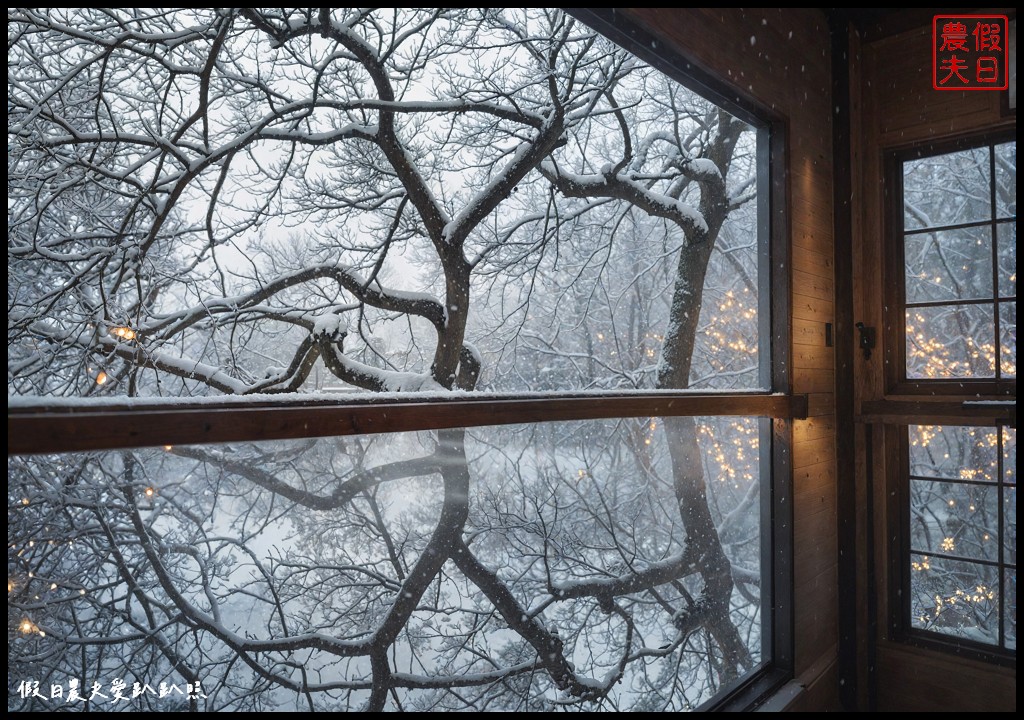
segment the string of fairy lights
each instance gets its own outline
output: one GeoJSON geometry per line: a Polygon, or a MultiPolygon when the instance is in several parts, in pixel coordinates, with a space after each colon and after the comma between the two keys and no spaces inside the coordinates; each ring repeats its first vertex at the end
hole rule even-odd
{"type": "MultiPolygon", "coordinates": [[[[34,570],[30,569],[21,574],[9,574],[8,581],[9,604],[15,598],[47,603],[64,602],[75,596],[86,596],[89,590],[81,583],[61,581],[50,578],[39,577],[34,570]],[[56,593],[59,595],[44,598],[44,593],[56,593]]],[[[30,539],[26,541],[9,543],[8,549],[26,565],[30,560],[26,556],[37,547],[56,548],[60,546],[75,547],[75,539],[61,540],[52,538],[45,540],[30,539]]],[[[29,615],[23,615],[16,622],[16,630],[24,636],[46,637],[46,633],[29,615]]],[[[21,508],[28,508],[33,504],[29,498],[23,497],[20,504],[21,508]]],[[[48,526],[42,526],[43,534],[48,534],[52,529],[48,526]]]]}
{"type": "MultiPolygon", "coordinates": [[[[13,599],[47,603],[64,602],[76,595],[80,597],[86,596],[89,592],[88,588],[81,583],[41,577],[32,569],[28,569],[23,572],[12,574],[9,569],[8,585],[9,605],[13,599]],[[43,593],[58,593],[46,599],[43,593]]],[[[40,539],[33,538],[8,543],[8,552],[24,566],[30,566],[35,549],[50,548],[56,549],[62,546],[73,548],[76,544],[74,539],[44,538],[40,539]]],[[[26,615],[16,621],[16,630],[24,636],[46,637],[46,632],[30,617],[26,615]]],[[[157,488],[151,484],[141,488],[141,494],[150,501],[157,496],[157,488]]],[[[32,507],[34,503],[30,497],[24,496],[15,508],[24,510],[32,507]]],[[[51,526],[42,525],[42,536],[52,534],[51,526]]],[[[165,446],[165,450],[171,450],[173,446],[165,446]]]]}
{"type": "MultiPolygon", "coordinates": [[[[108,329],[109,334],[122,341],[131,342],[138,340],[139,336],[135,330],[127,326],[113,326],[108,329]]],[[[106,385],[111,379],[110,375],[102,368],[87,367],[86,371],[89,377],[99,386],[106,385]]]]}

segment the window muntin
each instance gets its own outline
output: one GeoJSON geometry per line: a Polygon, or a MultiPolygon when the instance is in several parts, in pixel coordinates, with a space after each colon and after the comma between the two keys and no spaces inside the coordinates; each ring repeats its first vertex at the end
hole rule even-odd
{"type": "Polygon", "coordinates": [[[890,458],[900,503],[891,531],[901,539],[893,559],[890,605],[895,636],[932,647],[971,653],[988,660],[1003,661],[1015,654],[1016,574],[1015,433],[1002,413],[995,427],[970,423],[991,423],[993,407],[983,414],[979,406],[1016,397],[1016,234],[1015,139],[1003,132],[899,151],[890,155],[890,236],[885,297],[887,396],[928,394],[937,403],[892,403],[908,410],[889,422],[914,423],[894,434],[890,458]],[[962,422],[948,418],[962,413],[962,422]]]}
{"type": "Polygon", "coordinates": [[[1015,310],[1015,232],[1016,226],[1015,141],[992,143],[925,157],[912,151],[901,156],[902,207],[900,236],[903,296],[899,299],[905,311],[902,339],[905,381],[916,382],[936,380],[993,380],[999,385],[1016,377],[1015,310]]]}

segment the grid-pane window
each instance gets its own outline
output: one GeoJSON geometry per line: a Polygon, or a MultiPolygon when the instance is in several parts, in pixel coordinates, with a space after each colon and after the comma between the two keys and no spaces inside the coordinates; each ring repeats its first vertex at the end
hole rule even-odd
{"type": "Polygon", "coordinates": [[[1016,429],[991,427],[918,425],[909,427],[909,549],[909,563],[909,628],[1012,650],[1016,649],[1016,429]]]}
{"type": "Polygon", "coordinates": [[[1015,242],[1016,232],[1015,141],[982,145],[944,154],[907,158],[902,163],[903,201],[902,224],[905,314],[905,376],[907,380],[994,379],[998,381],[1016,378],[1016,263],[1015,242]]]}

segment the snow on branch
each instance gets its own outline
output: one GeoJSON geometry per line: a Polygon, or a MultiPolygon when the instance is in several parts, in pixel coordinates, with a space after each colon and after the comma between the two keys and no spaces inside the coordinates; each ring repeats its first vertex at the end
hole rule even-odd
{"type": "Polygon", "coordinates": [[[691,243],[702,243],[708,232],[708,226],[701,213],[686,203],[650,189],[638,182],[620,174],[591,174],[585,175],[570,173],[559,168],[554,162],[546,161],[540,166],[544,175],[565,196],[583,198],[610,197],[626,201],[652,216],[670,220],[682,229],[691,243]]]}

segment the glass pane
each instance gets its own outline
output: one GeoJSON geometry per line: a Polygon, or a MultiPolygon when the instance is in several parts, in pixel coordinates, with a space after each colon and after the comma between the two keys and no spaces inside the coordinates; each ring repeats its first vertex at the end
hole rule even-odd
{"type": "Polygon", "coordinates": [[[1005,611],[1004,624],[1004,628],[1006,647],[1012,650],[1016,650],[1016,568],[1008,569],[1004,572],[1005,611]]]}
{"type": "Polygon", "coordinates": [[[987,146],[948,154],[904,162],[904,225],[906,229],[936,227],[989,219],[991,214],[989,152],[987,146]]]}
{"type": "Polygon", "coordinates": [[[907,303],[948,300],[989,299],[993,296],[991,230],[990,225],[956,230],[932,232],[905,236],[906,299],[907,303]]]}
{"type": "Polygon", "coordinates": [[[998,280],[998,292],[1000,297],[1006,297],[1015,296],[1016,274],[1016,222],[1002,223],[997,225],[999,279],[998,280]]]}
{"type": "Polygon", "coordinates": [[[997,486],[984,486],[925,480],[912,480],[910,488],[911,549],[926,554],[940,554],[975,559],[997,561],[999,553],[999,492],[997,486]]]}
{"type": "Polygon", "coordinates": [[[908,308],[907,312],[906,345],[907,378],[913,379],[981,378],[994,377],[995,368],[993,308],[991,304],[923,307],[908,308]]]}
{"type": "Polygon", "coordinates": [[[1005,302],[1000,304],[1000,367],[1003,377],[1011,378],[1016,376],[1016,302],[1005,302]]]}
{"type": "Polygon", "coordinates": [[[961,426],[935,426],[920,425],[909,427],[909,448],[910,476],[986,482],[995,482],[997,478],[998,431],[994,428],[961,426]]]}
{"type": "MultiPolygon", "coordinates": [[[[153,13],[127,8],[116,11],[81,9],[23,18],[12,38],[10,88],[22,88],[29,107],[41,97],[76,110],[73,118],[27,111],[9,164],[30,179],[11,181],[9,217],[17,221],[9,236],[9,394],[180,396],[298,392],[508,392],[658,389],[767,389],[758,339],[767,313],[758,308],[767,240],[757,216],[767,217],[756,130],[557,10],[467,8],[454,17],[428,9],[333,9],[331,21],[380,55],[378,76],[393,79],[384,99],[403,108],[388,119],[388,153],[376,149],[376,90],[358,56],[330,50],[319,31],[290,38],[281,57],[271,52],[254,24],[227,35],[206,80],[212,90],[203,120],[179,105],[196,96],[199,72],[164,25],[193,28],[200,44],[217,35],[224,14],[207,8],[153,13]],[[118,47],[123,26],[152,39],[147,53],[125,53],[113,75],[92,47],[118,47]],[[165,153],[188,165],[198,144],[220,150],[186,177],[159,159],[165,153]],[[565,117],[561,127],[538,132],[543,117],[565,117]],[[537,65],[539,46],[551,49],[551,67],[537,65]],[[252,83],[238,68],[258,68],[261,80],[252,83]],[[74,27],[95,28],[87,40],[74,27]]],[[[264,10],[268,24],[289,23],[305,11],[264,10]]]]}
{"type": "Polygon", "coordinates": [[[1014,484],[1016,483],[1016,476],[1015,472],[1016,462],[1016,432],[1015,428],[1004,427],[1002,430],[1003,454],[1003,482],[1014,484]]]}
{"type": "Polygon", "coordinates": [[[1003,488],[1004,532],[1004,560],[1005,564],[1016,565],[1016,490],[1015,486],[1011,486],[1003,488]]]}
{"type": "Polygon", "coordinates": [[[998,643],[999,617],[999,573],[996,568],[958,560],[942,559],[914,553],[911,557],[910,583],[911,587],[911,627],[992,644],[998,643]]]}
{"type": "Polygon", "coordinates": [[[1013,141],[995,146],[996,188],[996,204],[998,217],[1016,216],[1016,143],[1013,141]]]}
{"type": "MultiPolygon", "coordinates": [[[[596,690],[615,709],[692,708],[762,661],[763,606],[771,590],[761,570],[760,433],[766,422],[744,418],[659,420],[650,418],[514,426],[226,446],[9,459],[9,613],[28,623],[9,643],[9,672],[49,683],[66,682],[70,666],[90,677],[120,677],[153,685],[177,678],[164,655],[149,643],[147,632],[171,639],[175,655],[203,666],[201,709],[233,709],[255,701],[267,708],[293,707],[295,694],[266,690],[266,679],[238,661],[234,644],[265,643],[250,657],[282,682],[310,684],[313,705],[336,710],[359,709],[384,675],[368,661],[376,653],[392,681],[385,709],[587,709],[596,690]],[[66,645],[57,638],[119,638],[111,646],[66,645]],[[195,611],[196,623],[183,623],[173,597],[195,611]],[[721,551],[730,563],[716,566],[702,560],[721,551]],[[670,453],[681,453],[695,462],[673,464],[670,453]]],[[[168,700],[144,697],[141,706],[166,709],[168,700]]]]}

